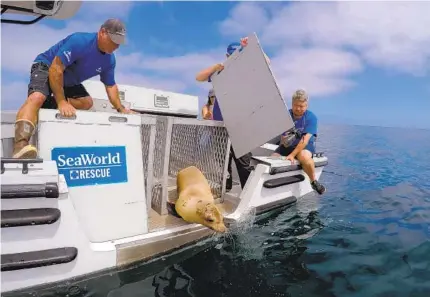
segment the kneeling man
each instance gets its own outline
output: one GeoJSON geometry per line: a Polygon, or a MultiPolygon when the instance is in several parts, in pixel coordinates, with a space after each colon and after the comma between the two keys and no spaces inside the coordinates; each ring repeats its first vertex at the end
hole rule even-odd
{"type": "Polygon", "coordinates": [[[286,158],[292,162],[296,159],[299,161],[304,171],[310,178],[312,188],[320,194],[323,194],[326,190],[324,186],[315,179],[315,165],[312,157],[315,152],[315,138],[317,135],[317,117],[308,109],[308,94],[303,90],[297,90],[292,97],[292,108],[290,112],[300,137],[291,139],[293,141],[287,141],[292,137],[288,137],[284,132],[281,137],[281,142],[279,146],[275,151],[274,156],[286,156],[286,158]]]}
{"type": "Polygon", "coordinates": [[[61,115],[68,117],[75,116],[76,109],[83,110],[89,110],[93,104],[93,100],[81,82],[98,75],[105,86],[108,98],[119,113],[133,113],[121,104],[118,87],[115,80],[116,59],[114,53],[125,40],[125,26],[119,19],[109,19],[101,27],[98,32],[76,32],[61,40],[36,57],[31,67],[30,81],[28,87],[28,95],[27,99],[18,111],[15,126],[15,133],[13,158],[31,159],[37,157],[37,148],[28,143],[37,125],[40,108],[53,109],[58,109],[61,115]]]}

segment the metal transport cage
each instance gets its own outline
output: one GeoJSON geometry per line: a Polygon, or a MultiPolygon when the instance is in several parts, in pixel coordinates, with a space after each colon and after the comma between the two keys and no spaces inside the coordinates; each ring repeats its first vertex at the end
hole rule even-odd
{"type": "MultiPolygon", "coordinates": [[[[148,209],[152,208],[158,213],[162,215],[167,213],[166,203],[170,192],[174,193],[174,189],[176,185],[176,175],[178,171],[188,166],[195,165],[204,173],[210,185],[215,199],[222,201],[222,197],[225,192],[225,180],[227,176],[227,169],[230,146],[230,142],[227,131],[222,122],[175,117],[160,115],[142,115],[141,135],[143,166],[148,209]]],[[[14,133],[15,112],[2,112],[2,132],[1,147],[2,157],[12,157],[14,133]]],[[[32,144],[38,145],[38,129],[31,139],[32,144]]]]}

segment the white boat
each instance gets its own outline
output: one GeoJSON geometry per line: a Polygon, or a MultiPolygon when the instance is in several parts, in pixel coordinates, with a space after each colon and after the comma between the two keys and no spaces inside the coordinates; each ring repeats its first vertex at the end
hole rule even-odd
{"type": "MultiPolygon", "coordinates": [[[[38,126],[32,140],[39,152],[39,158],[32,160],[11,159],[16,111],[1,111],[1,289],[2,295],[23,292],[33,292],[43,287],[50,287],[147,262],[207,242],[215,232],[199,224],[190,224],[169,213],[167,201],[176,199],[176,173],[189,165],[196,165],[206,176],[218,205],[223,210],[227,226],[233,226],[251,215],[258,215],[287,206],[312,191],[308,178],[299,164],[269,157],[275,145],[268,143],[255,149],[253,160],[255,166],[243,190],[238,185],[228,194],[225,189],[228,159],[231,142],[223,122],[198,120],[198,97],[165,91],[120,85],[124,105],[142,113],[135,115],[118,114],[107,101],[100,82],[90,81],[83,83],[94,99],[93,111],[77,111],[75,118],[62,118],[56,110],[40,109],[38,126]]],[[[315,154],[316,176],[318,180],[328,159],[321,154],[315,154]]]]}

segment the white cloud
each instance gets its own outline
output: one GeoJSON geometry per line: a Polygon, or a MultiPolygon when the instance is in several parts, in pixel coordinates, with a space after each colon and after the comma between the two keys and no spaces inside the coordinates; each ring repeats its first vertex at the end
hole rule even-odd
{"type": "Polygon", "coordinates": [[[131,11],[133,4],[131,1],[90,1],[83,3],[74,19],[67,22],[65,27],[61,29],[56,29],[40,23],[29,26],[21,26],[10,24],[2,24],[2,35],[1,33],[2,49],[1,55],[2,63],[2,70],[11,71],[15,73],[28,73],[33,59],[40,53],[46,50],[60,40],[64,38],[68,35],[75,32],[94,32],[98,30],[103,22],[109,17],[118,17],[125,20],[131,11]]]}
{"type": "Polygon", "coordinates": [[[356,85],[351,79],[346,79],[347,76],[361,71],[363,66],[360,60],[355,54],[326,48],[312,48],[308,49],[298,48],[291,48],[280,51],[272,60],[272,68],[276,78],[285,96],[288,97],[298,88],[304,88],[313,96],[317,96],[322,94],[329,95],[346,90],[356,85]]]}
{"type": "Polygon", "coordinates": [[[210,66],[221,61],[225,58],[223,49],[215,49],[206,53],[192,52],[181,56],[163,57],[144,55],[139,53],[135,53],[125,56],[121,55],[117,57],[118,72],[123,81],[129,83],[133,81],[134,85],[153,88],[162,87],[171,91],[183,92],[205,97],[210,86],[209,84],[201,83],[196,82],[195,77],[198,71],[210,66]],[[124,74],[138,70],[147,77],[141,80],[137,79],[130,80],[131,76],[138,77],[142,75],[136,75],[124,74]]]}
{"type": "MultiPolygon", "coordinates": [[[[1,57],[2,61],[1,65],[2,75],[12,75],[22,79],[17,82],[9,83],[2,82],[2,109],[17,109],[25,100],[30,68],[35,57],[69,34],[79,31],[87,32],[97,31],[107,16],[119,17],[126,19],[132,8],[132,2],[107,2],[102,3],[98,2],[84,3],[76,20],[68,21],[63,28],[57,29],[41,24],[37,24],[30,26],[2,25],[2,46],[1,57]],[[98,9],[96,14],[89,14],[88,10],[98,9]]],[[[216,55],[212,53],[190,53],[185,55],[173,57],[160,57],[145,55],[141,52],[124,55],[120,48],[116,54],[117,58],[117,64],[116,79],[118,83],[134,85],[180,92],[188,92],[192,89],[194,94],[203,94],[207,84],[199,84],[195,82],[195,75],[198,70],[217,62],[216,55]]],[[[222,57],[222,53],[217,56],[222,57]]]]}
{"type": "Polygon", "coordinates": [[[328,3],[308,2],[295,2],[281,7],[242,2],[233,9],[229,18],[220,24],[220,32],[226,36],[247,34],[256,31],[265,49],[272,53],[274,71],[282,90],[289,93],[298,85],[313,91],[314,96],[328,95],[343,91],[355,85],[350,76],[364,70],[364,62],[370,65],[417,76],[426,74],[430,65],[430,33],[427,29],[430,24],[428,13],[430,9],[430,3],[420,2],[332,2],[328,3]]]}
{"type": "Polygon", "coordinates": [[[223,21],[219,24],[221,32],[228,36],[236,36],[242,34],[246,34],[255,31],[259,31],[263,27],[269,22],[269,17],[267,11],[259,4],[252,2],[248,2],[244,3],[241,3],[234,7],[230,13],[228,18],[223,21]]]}
{"type": "MultiPolygon", "coordinates": [[[[223,57],[223,50],[214,50],[206,53],[191,52],[185,55],[166,57],[160,57],[148,55],[144,55],[140,53],[134,53],[127,55],[118,55],[117,57],[119,70],[131,69],[135,70],[140,69],[148,70],[152,71],[170,73],[173,77],[185,71],[194,73],[197,69],[199,70],[219,62],[223,57]]],[[[196,73],[193,76],[194,79],[196,73]]]]}
{"type": "Polygon", "coordinates": [[[275,75],[278,79],[281,90],[285,96],[289,97],[297,88],[304,88],[314,97],[333,95],[343,91],[346,91],[356,84],[350,76],[361,71],[363,67],[362,63],[356,55],[326,48],[324,49],[311,49],[297,48],[294,50],[290,50],[285,53],[275,56],[272,63],[275,75]]]}
{"type": "MultiPolygon", "coordinates": [[[[230,12],[228,18],[218,24],[221,33],[230,39],[241,37],[256,30],[264,48],[271,57],[273,70],[285,97],[289,98],[294,89],[302,87],[308,90],[312,97],[326,96],[345,91],[355,86],[353,76],[364,70],[366,63],[374,66],[417,75],[425,74],[429,65],[430,49],[430,32],[426,29],[430,24],[427,14],[430,9],[430,3],[417,2],[409,3],[387,2],[368,3],[346,2],[302,2],[288,3],[240,2],[230,12]]],[[[78,20],[68,21],[63,29],[55,29],[44,25],[22,26],[2,25],[2,44],[8,44],[2,47],[2,71],[23,77],[23,82],[16,82],[10,85],[2,85],[2,98],[15,98],[25,96],[30,65],[35,56],[72,32],[97,30],[106,17],[113,12],[119,17],[126,19],[132,10],[133,2],[109,2],[103,4],[90,2],[80,11],[78,20]],[[88,6],[94,6],[95,15],[89,13],[88,6]],[[24,88],[19,93],[17,88],[24,88]]],[[[178,56],[152,56],[142,52],[137,52],[126,55],[120,49],[117,54],[117,82],[194,94],[205,97],[210,84],[195,82],[196,72],[224,59],[224,46],[209,51],[191,52],[178,56]]],[[[170,46],[154,39],[150,42],[156,46],[170,46]]],[[[6,105],[17,102],[2,99],[2,103],[6,105]]],[[[17,100],[21,104],[26,98],[17,100]]]]}
{"type": "Polygon", "coordinates": [[[3,70],[11,71],[15,73],[29,73],[32,61],[40,53],[46,50],[57,42],[73,32],[85,30],[97,30],[100,24],[96,22],[71,21],[64,29],[56,29],[43,25],[39,24],[31,26],[2,25],[2,34],[1,38],[2,44],[1,58],[2,60],[1,66],[3,70]]]}

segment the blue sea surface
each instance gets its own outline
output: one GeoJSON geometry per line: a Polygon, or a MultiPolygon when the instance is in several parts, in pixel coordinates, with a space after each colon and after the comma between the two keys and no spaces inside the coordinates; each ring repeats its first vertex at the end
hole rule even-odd
{"type": "Polygon", "coordinates": [[[327,186],[327,192],[322,196],[311,194],[304,197],[295,205],[281,212],[268,217],[244,233],[238,232],[215,246],[143,280],[134,282],[134,286],[124,286],[123,295],[115,296],[162,296],[233,297],[257,296],[326,297],[397,297],[430,297],[430,130],[337,125],[321,127],[317,148],[328,156],[329,162],[320,180],[327,186]]]}
{"type": "Polygon", "coordinates": [[[221,248],[212,248],[167,269],[153,277],[153,295],[144,296],[196,296],[201,297],[280,296],[303,297],[322,296],[363,297],[430,296],[430,130],[403,129],[361,126],[339,126],[321,126],[317,151],[324,151],[330,160],[320,180],[327,186],[327,193],[322,196],[312,194],[305,197],[292,207],[265,220],[243,234],[238,234],[224,241],[221,248]],[[183,273],[164,281],[162,275],[176,275],[171,271],[179,271],[183,273]]]}
{"type": "Polygon", "coordinates": [[[329,160],[320,180],[327,186],[327,192],[322,196],[313,193],[301,198],[295,205],[270,215],[254,226],[233,232],[230,236],[222,237],[201,252],[189,258],[178,258],[175,263],[167,266],[162,263],[140,267],[114,275],[86,282],[87,292],[82,294],[70,292],[67,296],[150,297],[269,297],[273,296],[304,297],[430,297],[430,130],[406,129],[340,125],[321,127],[317,148],[328,156],[329,160]]]}

